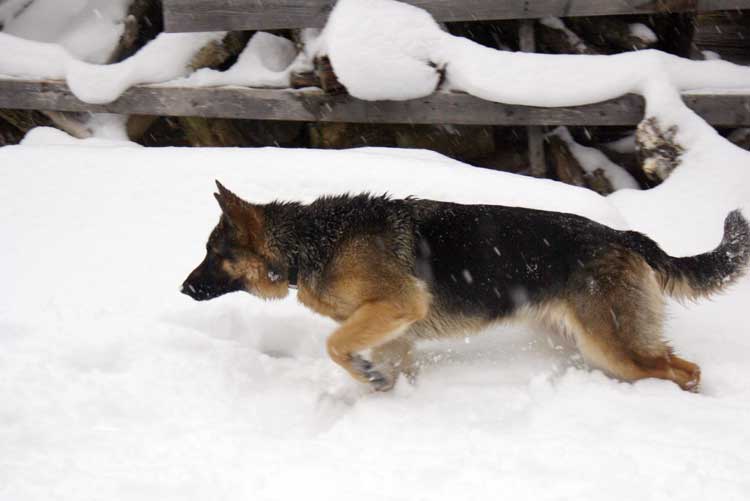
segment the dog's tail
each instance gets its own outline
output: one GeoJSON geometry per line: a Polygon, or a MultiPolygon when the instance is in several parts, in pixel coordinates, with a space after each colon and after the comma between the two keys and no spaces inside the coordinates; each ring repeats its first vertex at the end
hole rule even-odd
{"type": "Polygon", "coordinates": [[[629,247],[641,254],[656,273],[658,281],[665,292],[676,298],[699,299],[720,292],[740,278],[746,270],[750,256],[750,226],[739,210],[733,210],[725,218],[723,239],[717,248],[712,251],[693,256],[676,258],[668,255],[652,240],[640,233],[628,232],[629,247]]]}

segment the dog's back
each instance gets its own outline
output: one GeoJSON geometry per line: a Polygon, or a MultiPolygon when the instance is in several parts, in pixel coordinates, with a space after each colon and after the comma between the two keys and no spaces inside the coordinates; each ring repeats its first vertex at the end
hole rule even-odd
{"type": "Polygon", "coordinates": [[[449,311],[495,319],[511,314],[520,307],[536,304],[561,294],[570,280],[572,274],[581,269],[609,245],[618,243],[619,232],[577,215],[521,208],[486,205],[470,205],[414,200],[416,236],[415,269],[418,276],[428,284],[432,292],[449,311]]]}

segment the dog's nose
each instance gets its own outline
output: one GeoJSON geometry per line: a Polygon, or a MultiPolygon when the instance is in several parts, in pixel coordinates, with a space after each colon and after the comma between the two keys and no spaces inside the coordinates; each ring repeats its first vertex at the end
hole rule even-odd
{"type": "Polygon", "coordinates": [[[183,283],[180,289],[180,292],[189,296],[193,297],[196,292],[197,292],[195,288],[191,285],[186,282],[184,283],[183,283]]]}
{"type": "Polygon", "coordinates": [[[208,288],[202,285],[196,286],[186,281],[179,290],[179,291],[197,301],[203,301],[215,297],[211,288],[208,288]]]}

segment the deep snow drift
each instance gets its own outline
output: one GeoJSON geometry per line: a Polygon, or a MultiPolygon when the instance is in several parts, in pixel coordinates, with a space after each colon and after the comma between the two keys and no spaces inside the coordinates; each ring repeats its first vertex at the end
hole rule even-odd
{"type": "Polygon", "coordinates": [[[748,279],[717,300],[684,307],[672,304],[667,334],[681,354],[704,368],[703,394],[687,394],[669,382],[652,380],[627,385],[586,369],[558,337],[534,328],[503,326],[476,337],[420,346],[423,370],[415,387],[401,381],[391,394],[370,393],[325,357],[324,339],[335,325],[296,304],[293,297],[268,304],[244,294],[229,295],[207,303],[196,303],[176,291],[184,277],[202,257],[204,240],[220,213],[211,194],[215,177],[243,196],[261,203],[278,197],[311,200],[319,194],[364,190],[468,202],[504,203],[578,212],[614,226],[645,229],[674,255],[703,251],[717,245],[725,212],[739,205],[750,213],[750,171],[727,158],[689,160],[660,188],[646,192],[625,190],[607,199],[583,189],[465,166],[435,154],[417,151],[370,149],[339,152],[267,149],[147,149],[113,141],[69,140],[68,146],[50,146],[61,138],[38,128],[24,146],[0,148],[0,232],[0,274],[4,282],[0,316],[0,499],[259,499],[487,499],[746,499],[750,493],[750,367],[750,342],[744,325],[750,285],[748,279]]]}

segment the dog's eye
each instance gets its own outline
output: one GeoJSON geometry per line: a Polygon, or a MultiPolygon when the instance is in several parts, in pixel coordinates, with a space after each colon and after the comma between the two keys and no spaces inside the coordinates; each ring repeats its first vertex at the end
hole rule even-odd
{"type": "Polygon", "coordinates": [[[271,282],[276,282],[280,280],[281,279],[281,275],[275,271],[274,270],[270,269],[267,274],[268,277],[271,282]]]}
{"type": "Polygon", "coordinates": [[[210,247],[207,251],[207,258],[210,262],[215,263],[219,263],[222,261],[226,259],[226,257],[224,256],[216,250],[211,248],[210,247]]]}
{"type": "Polygon", "coordinates": [[[230,253],[229,254],[228,250],[223,247],[217,246],[212,246],[207,249],[208,253],[212,254],[217,257],[222,258],[228,258],[230,253]]]}

